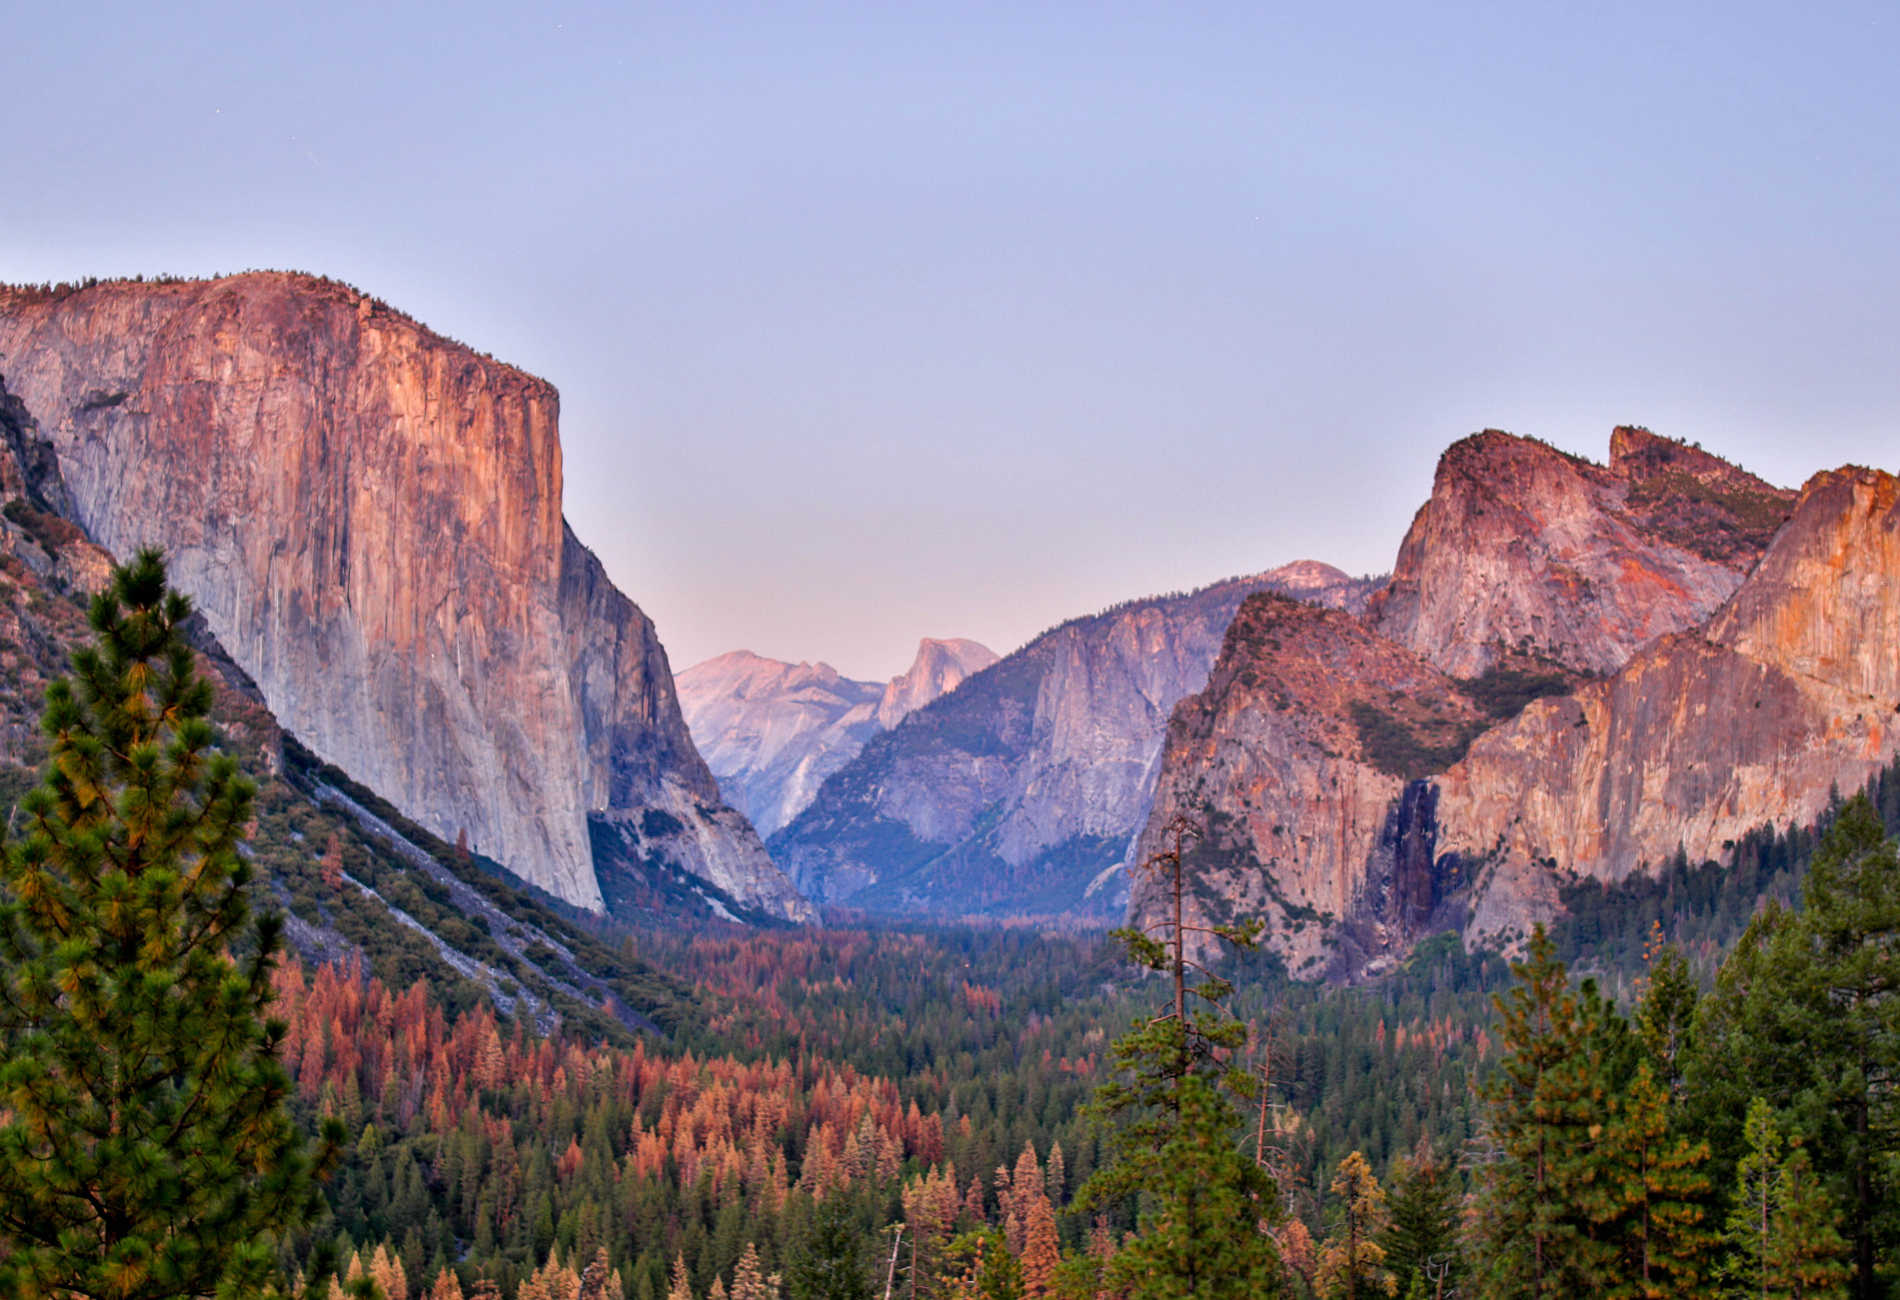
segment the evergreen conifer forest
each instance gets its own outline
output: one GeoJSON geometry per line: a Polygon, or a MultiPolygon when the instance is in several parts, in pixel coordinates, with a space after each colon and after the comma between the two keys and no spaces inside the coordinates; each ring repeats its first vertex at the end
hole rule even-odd
{"type": "Polygon", "coordinates": [[[0,1291],[6,1294],[648,1298],[1332,1296],[1879,1296],[1889,1294],[1900,1249],[1899,771],[1886,771],[1810,828],[1763,828],[1724,866],[1676,861],[1614,887],[1578,883],[1565,896],[1570,915],[1508,958],[1438,935],[1383,978],[1338,989],[1293,979],[1244,924],[1220,928],[1224,956],[1207,974],[1176,966],[1175,936],[833,920],[819,927],[605,923],[557,907],[382,811],[431,856],[409,863],[310,789],[374,799],[297,751],[257,789],[238,770],[178,628],[187,613],[145,554],[92,609],[96,643],[50,696],[46,782],[22,797],[5,859],[0,966],[0,1291]],[[333,961],[300,961],[281,947],[282,905],[356,941],[333,961]],[[449,966],[427,936],[459,924],[508,985],[449,966]],[[464,915],[453,885],[475,891],[509,919],[464,915]]]}

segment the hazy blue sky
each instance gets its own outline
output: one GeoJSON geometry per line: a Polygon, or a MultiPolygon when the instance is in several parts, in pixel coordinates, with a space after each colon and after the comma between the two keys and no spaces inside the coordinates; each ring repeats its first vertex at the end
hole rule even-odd
{"type": "Polygon", "coordinates": [[[0,97],[0,279],[296,267],[344,279],[561,387],[569,519],[657,623],[677,668],[735,647],[881,677],[903,668],[919,635],[976,637],[1004,652],[1052,623],[1115,601],[1313,556],[1357,572],[1386,569],[1445,443],[1487,425],[1535,435],[1599,459],[1619,421],[1694,439],[1784,484],[1849,459],[1893,468],[1900,406],[1900,12],[1884,5],[1634,4],[800,4],[35,4],[0,4],[7,67],[0,97]]]}

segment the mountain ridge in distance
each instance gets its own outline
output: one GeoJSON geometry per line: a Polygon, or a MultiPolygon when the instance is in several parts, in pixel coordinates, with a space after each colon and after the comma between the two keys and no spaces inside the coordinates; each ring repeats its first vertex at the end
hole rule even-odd
{"type": "Polygon", "coordinates": [[[997,659],[996,653],[972,640],[923,638],[909,670],[883,683],[847,679],[827,663],[788,663],[741,650],[721,655],[678,673],[676,680],[685,721],[727,799],[749,817],[762,835],[771,835],[807,807],[825,778],[857,754],[866,740],[947,692],[997,659]]]}
{"type": "Polygon", "coordinates": [[[1201,686],[1235,608],[1254,590],[1283,590],[1338,608],[1360,609],[1382,579],[1356,578],[1317,562],[1301,561],[1252,577],[1230,579],[1196,591],[1130,600],[1048,630],[879,736],[825,781],[813,803],[769,840],[774,857],[813,901],[884,912],[933,915],[1078,916],[1098,922],[1118,916],[1123,896],[1113,880],[1145,815],[1167,718],[1177,699],[1201,686]]]}

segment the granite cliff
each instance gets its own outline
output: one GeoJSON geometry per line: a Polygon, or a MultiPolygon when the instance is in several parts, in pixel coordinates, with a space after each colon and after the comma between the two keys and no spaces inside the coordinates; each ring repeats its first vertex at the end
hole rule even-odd
{"type": "MultiPolygon", "coordinates": [[[[1796,497],[1699,450],[1634,429],[1616,430],[1607,468],[1493,431],[1448,450],[1388,586],[1357,621],[1255,596],[1236,617],[1205,691],[1182,702],[1171,721],[1154,808],[1136,852],[1142,862],[1161,846],[1161,826],[1185,812],[1207,829],[1191,856],[1197,905],[1211,915],[1253,911],[1271,919],[1275,944],[1299,971],[1345,977],[1382,969],[1426,933],[1459,927],[1470,943],[1513,943],[1560,908],[1559,886],[1581,875],[1613,881],[1676,856],[1718,860],[1750,829],[1811,823],[1837,788],[1852,789],[1900,752],[1900,675],[1890,650],[1900,626],[1900,523],[1893,477],[1853,468],[1817,476],[1796,497]]],[[[1158,916],[1159,892],[1138,881],[1130,911],[1143,924],[1158,916]]]]}
{"type": "Polygon", "coordinates": [[[586,909],[603,906],[599,869],[669,862],[772,914],[801,918],[809,911],[740,816],[725,806],[681,719],[665,657],[648,619],[612,586],[560,517],[562,470],[553,387],[450,341],[348,287],[302,275],[255,273],[202,282],[110,282],[62,293],[0,288],[0,372],[55,451],[75,523],[110,553],[159,543],[214,634],[290,732],[435,834],[466,842],[544,889],[586,909]]]}
{"type": "Polygon", "coordinates": [[[1138,601],[1058,626],[864,744],[863,751],[827,779],[812,804],[771,840],[775,856],[811,898],[877,910],[961,914],[1049,915],[1080,911],[1108,916],[1122,908],[1118,869],[1149,807],[1167,717],[1177,701],[1203,684],[1236,608],[1254,591],[1286,590],[1340,607],[1358,608],[1375,584],[1318,564],[1304,563],[1186,594],[1138,601]]]}
{"type": "Polygon", "coordinates": [[[1659,639],[1608,680],[1585,683],[1573,696],[1539,701],[1512,723],[1475,742],[1467,758],[1437,778],[1437,851],[1460,859],[1478,880],[1469,932],[1474,940],[1515,939],[1553,911],[1559,872],[1616,880],[1685,851],[1692,861],[1720,860],[1736,840],[1763,823],[1806,825],[1824,809],[1834,790],[1854,790],[1900,750],[1900,524],[1900,481],[1887,473],[1850,468],[1818,475],[1805,486],[1793,515],[1743,585],[1704,627],[1659,639]]]}
{"type": "Polygon", "coordinates": [[[774,833],[810,804],[825,778],[855,756],[869,738],[956,687],[967,677],[996,661],[997,655],[975,641],[924,639],[909,671],[883,684],[846,679],[827,663],[787,663],[736,650],[681,672],[676,680],[685,720],[723,793],[765,836],[774,833]]]}
{"type": "MultiPolygon", "coordinates": [[[[1163,827],[1178,814],[1188,814],[1207,831],[1188,859],[1196,897],[1213,915],[1263,915],[1273,919],[1273,944],[1297,974],[1317,974],[1350,933],[1346,922],[1366,918],[1376,945],[1386,927],[1420,932],[1457,882],[1416,878],[1419,854],[1398,817],[1411,780],[1457,755],[1486,724],[1486,712],[1425,658],[1371,631],[1357,617],[1265,593],[1249,596],[1227,630],[1222,651],[1204,690],[1181,701],[1171,718],[1151,817],[1136,846],[1134,861],[1145,862],[1163,847],[1163,827]]],[[[1134,882],[1133,913],[1145,925],[1160,902],[1153,880],[1134,882]]],[[[1436,858],[1427,852],[1423,869],[1433,871],[1436,858]]]]}
{"type": "Polygon", "coordinates": [[[878,704],[877,719],[881,727],[887,730],[895,726],[905,717],[955,689],[967,678],[998,661],[999,655],[977,642],[960,638],[942,640],[924,638],[910,668],[884,685],[878,704]]]}
{"type": "Polygon", "coordinates": [[[1701,623],[1734,591],[1788,511],[1794,497],[1697,448],[1624,426],[1612,434],[1609,465],[1602,467],[1539,442],[1490,429],[1456,443],[1441,456],[1430,500],[1419,511],[1402,544],[1389,585],[1372,599],[1371,627],[1457,676],[1473,676],[1525,654],[1589,672],[1611,672],[1654,637],[1701,623]]]}
{"type": "MultiPolygon", "coordinates": [[[[426,979],[451,1008],[489,1001],[502,1016],[517,1016],[548,1033],[559,1021],[588,1038],[667,1030],[704,1017],[688,988],[598,939],[501,867],[431,835],[342,772],[319,761],[283,730],[250,677],[226,653],[196,614],[184,626],[198,653],[198,671],[215,689],[211,719],[219,747],[237,757],[259,786],[246,854],[256,869],[258,898],[282,909],[287,945],[307,962],[355,961],[391,985],[426,979]]],[[[113,559],[76,524],[55,451],[22,403],[0,383],[0,803],[11,805],[38,782],[48,747],[38,722],[48,681],[67,672],[71,653],[91,637],[85,612],[91,596],[108,581],[113,559]]],[[[717,912],[704,891],[648,867],[648,902],[672,914],[717,912]]]]}
{"type": "Polygon", "coordinates": [[[88,634],[84,614],[85,600],[106,584],[113,558],[88,540],[68,516],[70,505],[53,448],[41,436],[26,406],[0,381],[0,774],[0,790],[11,799],[28,787],[47,749],[38,723],[47,683],[67,672],[69,654],[88,634]]]}

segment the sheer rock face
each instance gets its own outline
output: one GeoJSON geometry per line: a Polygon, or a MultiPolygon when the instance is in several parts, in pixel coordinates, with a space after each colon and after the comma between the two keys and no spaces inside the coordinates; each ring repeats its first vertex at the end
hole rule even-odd
{"type": "MultiPolygon", "coordinates": [[[[1705,453],[1634,430],[1617,430],[1608,470],[1505,435],[1481,435],[1451,449],[1390,586],[1362,621],[1256,596],[1237,616],[1205,691],[1182,702],[1171,721],[1153,813],[1136,851],[1142,861],[1163,847],[1165,824],[1183,812],[1205,823],[1206,841],[1188,857],[1200,916],[1255,912],[1273,922],[1271,942],[1300,970],[1343,978],[1383,968],[1426,933],[1462,926],[1469,940],[1510,944],[1561,909],[1559,882],[1571,874],[1614,880],[1677,855],[1722,861],[1734,841],[1763,824],[1811,823],[1836,789],[1852,790],[1900,751],[1900,482],[1855,468],[1817,476],[1794,498],[1705,453]],[[1500,721],[1475,705],[1511,712],[1482,681],[1445,673],[1525,659],[1469,656],[1499,642],[1598,671],[1500,721]],[[1664,611],[1646,623],[1642,598],[1664,611]],[[1526,628],[1529,641],[1492,633],[1526,628]]],[[[1131,913],[1144,924],[1161,915],[1156,884],[1141,883],[1131,913]]]]}
{"type": "Polygon", "coordinates": [[[1587,684],[1572,698],[1539,701],[1512,723],[1476,741],[1467,759],[1440,777],[1438,846],[1483,873],[1471,935],[1514,937],[1553,912],[1556,891],[1549,867],[1610,880],[1672,858],[1681,846],[1693,861],[1722,858],[1731,843],[1765,822],[1807,824],[1823,810],[1833,789],[1851,790],[1900,752],[1900,517],[1900,481],[1885,473],[1848,469],[1817,475],[1804,489],[1791,519],[1744,584],[1704,628],[1666,638],[1638,654],[1614,678],[1587,684]]]}
{"type": "Polygon", "coordinates": [[[567,636],[571,681],[586,751],[584,802],[589,811],[596,871],[669,862],[717,886],[738,900],[782,919],[809,921],[816,914],[765,852],[757,832],[743,813],[724,804],[719,786],[691,740],[665,654],[649,618],[610,582],[596,557],[564,525],[560,609],[567,636]]]}
{"type": "Polygon", "coordinates": [[[36,768],[45,760],[48,746],[39,724],[48,683],[69,672],[70,653],[87,639],[86,599],[108,581],[113,558],[92,543],[66,515],[68,502],[55,455],[22,402],[0,381],[0,588],[0,769],[36,768]]]}
{"type": "MultiPolygon", "coordinates": [[[[0,507],[0,551],[18,561],[43,587],[83,600],[108,585],[114,560],[110,554],[90,540],[73,521],[73,510],[53,445],[45,439],[23,401],[9,391],[0,376],[0,507]]],[[[62,656],[53,659],[55,674],[66,670],[62,656]]],[[[33,717],[37,716],[38,702],[35,697],[33,717]]]]}
{"type": "Polygon", "coordinates": [[[679,855],[725,864],[730,879],[764,882],[757,902],[795,898],[746,826],[717,807],[716,786],[687,737],[652,625],[613,588],[562,522],[557,396],[547,383],[468,351],[346,287],[304,276],[257,273],[204,282],[101,285],[62,297],[0,289],[0,368],[57,450],[75,516],[95,541],[121,556],[148,542],[167,548],[175,582],[192,594],[213,632],[292,732],[436,833],[470,843],[551,892],[587,909],[601,907],[588,821],[655,807],[679,815],[679,855]]]}
{"type": "Polygon", "coordinates": [[[996,655],[975,641],[923,639],[910,670],[882,685],[844,678],[828,664],[792,663],[767,659],[747,651],[731,652],[682,672],[677,681],[687,723],[727,797],[767,836],[777,831],[811,803],[824,779],[855,756],[866,740],[959,685],[967,677],[996,661],[996,655]]]}
{"type": "MultiPolygon", "coordinates": [[[[1436,855],[1418,852],[1405,833],[1418,818],[1398,819],[1407,784],[1388,757],[1371,753],[1353,707],[1372,708],[1430,741],[1450,742],[1482,724],[1478,711],[1437,668],[1407,649],[1376,635],[1350,615],[1262,593],[1247,598],[1227,632],[1222,652],[1204,691],[1183,700],[1172,716],[1152,814],[1136,848],[1139,862],[1170,846],[1165,827],[1181,814],[1203,823],[1207,834],[1187,858],[1196,914],[1204,921],[1235,913],[1267,918],[1273,943],[1296,973],[1312,975],[1327,969],[1331,941],[1341,961],[1359,966],[1402,947],[1430,921],[1436,904],[1456,883],[1430,879],[1436,855]]],[[[1130,914],[1143,926],[1160,919],[1171,905],[1160,879],[1146,874],[1133,885],[1130,914]]]]}
{"type": "MultiPolygon", "coordinates": [[[[1168,716],[1179,699],[1203,686],[1228,623],[1247,594],[1282,586],[1278,570],[1184,595],[1141,601],[1060,626],[971,678],[954,691],[867,742],[862,752],[827,779],[815,802],[771,841],[778,859],[812,897],[885,910],[1033,915],[1121,910],[1120,868],[1150,807],[1168,716]]],[[[1298,566],[1290,585],[1354,605],[1376,584],[1322,566],[1298,566]]]]}
{"type": "Polygon", "coordinates": [[[1440,460],[1432,496],[1407,531],[1389,587],[1374,597],[1369,615],[1374,628],[1456,676],[1476,676],[1518,651],[1590,672],[1610,673],[1659,636],[1701,624],[1734,591],[1787,513],[1792,496],[1703,451],[1637,429],[1620,428],[1613,434],[1608,468],[1508,434],[1489,430],[1455,443],[1440,460]]]}

